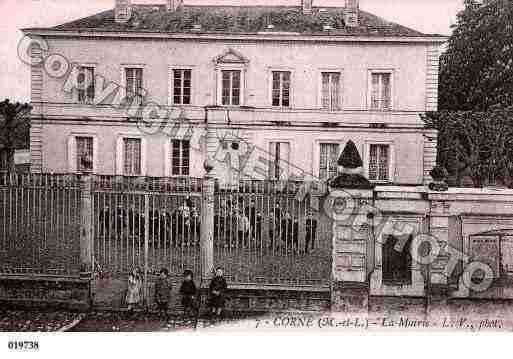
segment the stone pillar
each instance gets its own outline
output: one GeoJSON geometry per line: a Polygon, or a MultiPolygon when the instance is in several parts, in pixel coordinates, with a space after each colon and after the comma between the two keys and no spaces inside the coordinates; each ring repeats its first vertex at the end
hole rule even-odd
{"type": "Polygon", "coordinates": [[[444,195],[430,193],[429,196],[430,205],[429,224],[429,231],[432,236],[435,237],[440,246],[440,252],[436,260],[429,266],[430,283],[435,286],[446,286],[448,283],[448,279],[445,274],[445,270],[449,261],[450,254],[447,250],[447,246],[449,245],[449,230],[450,208],[450,203],[443,198],[440,198],[444,195]]]}
{"type": "Polygon", "coordinates": [[[333,311],[363,313],[368,313],[369,284],[368,277],[370,267],[367,262],[369,258],[368,254],[373,244],[369,233],[368,216],[372,209],[372,202],[374,185],[363,176],[363,163],[355,144],[349,139],[337,163],[339,167],[339,174],[329,182],[329,189],[328,206],[324,206],[333,220],[333,248],[331,302],[333,311]]]}
{"type": "Polygon", "coordinates": [[[456,233],[450,233],[455,231],[453,222],[455,218],[451,216],[451,202],[447,193],[431,191],[428,193],[429,207],[429,234],[435,238],[439,245],[440,251],[435,261],[427,266],[428,270],[428,284],[427,291],[428,311],[433,305],[437,306],[444,305],[449,298],[451,292],[455,289],[456,283],[452,283],[446,274],[446,270],[449,264],[451,256],[451,250],[448,248],[460,248],[459,241],[461,236],[456,233]]]}
{"type": "Polygon", "coordinates": [[[202,195],[201,218],[201,224],[200,233],[201,237],[200,244],[201,274],[201,280],[202,286],[207,286],[209,281],[212,277],[214,266],[213,256],[214,247],[213,243],[214,229],[214,196],[215,180],[207,175],[204,179],[202,195]]]}
{"type": "Polygon", "coordinates": [[[89,174],[84,174],[80,176],[80,183],[81,199],[80,203],[81,207],[80,236],[80,277],[84,279],[92,279],[93,262],[92,243],[93,239],[92,232],[92,224],[93,226],[92,217],[93,212],[92,197],[92,176],[89,174]]]}
{"type": "Polygon", "coordinates": [[[373,191],[369,189],[337,189],[330,187],[330,200],[343,202],[338,204],[334,204],[333,227],[332,297],[332,310],[342,312],[367,312],[368,306],[369,286],[368,277],[371,259],[368,254],[372,249],[373,244],[369,232],[369,226],[366,225],[368,217],[373,191]]]}

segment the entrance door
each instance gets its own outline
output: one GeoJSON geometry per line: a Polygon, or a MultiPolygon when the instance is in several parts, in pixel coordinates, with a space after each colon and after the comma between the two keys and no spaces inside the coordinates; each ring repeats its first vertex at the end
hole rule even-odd
{"type": "Polygon", "coordinates": [[[383,245],[383,284],[400,284],[402,285],[411,284],[412,272],[412,261],[410,251],[412,236],[404,237],[397,237],[390,235],[388,237],[383,245]],[[402,248],[396,248],[397,243],[402,248]]]}

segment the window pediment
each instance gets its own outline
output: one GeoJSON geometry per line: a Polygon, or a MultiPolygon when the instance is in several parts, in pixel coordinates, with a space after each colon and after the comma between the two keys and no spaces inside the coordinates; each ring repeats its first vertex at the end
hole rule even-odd
{"type": "Polygon", "coordinates": [[[236,51],[232,49],[229,49],[229,50],[222,54],[214,58],[214,63],[221,65],[221,64],[234,65],[232,64],[243,65],[249,63],[249,60],[241,54],[236,51]]]}

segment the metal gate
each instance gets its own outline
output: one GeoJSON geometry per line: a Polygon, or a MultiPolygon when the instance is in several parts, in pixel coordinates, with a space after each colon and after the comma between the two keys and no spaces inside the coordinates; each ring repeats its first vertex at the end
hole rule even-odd
{"type": "Polygon", "coordinates": [[[147,291],[148,285],[159,272],[161,268],[166,268],[172,276],[179,276],[187,268],[199,274],[200,264],[199,234],[200,224],[202,180],[192,178],[139,178],[104,176],[97,176],[93,185],[93,260],[96,277],[124,280],[130,272],[137,270],[144,275],[144,287],[147,291]]]}
{"type": "Polygon", "coordinates": [[[216,266],[222,266],[231,283],[256,286],[269,285],[304,287],[328,287],[331,272],[332,222],[320,209],[321,208],[310,195],[300,196],[299,191],[302,184],[288,181],[242,181],[237,188],[223,188],[216,186],[214,206],[214,262],[216,266]]]}

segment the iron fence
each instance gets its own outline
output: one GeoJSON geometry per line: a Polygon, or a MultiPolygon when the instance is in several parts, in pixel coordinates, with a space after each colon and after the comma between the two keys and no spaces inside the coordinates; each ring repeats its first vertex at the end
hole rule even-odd
{"type": "MultiPolygon", "coordinates": [[[[319,200],[306,193],[302,182],[264,181],[241,181],[238,186],[223,188],[216,183],[214,194],[214,218],[202,218],[204,179],[190,177],[162,178],[112,176],[93,176],[90,194],[91,201],[93,262],[96,275],[121,279],[134,269],[140,269],[147,277],[158,273],[161,267],[178,277],[186,268],[200,274],[200,232],[202,219],[213,224],[214,266],[223,266],[230,282],[248,285],[314,286],[328,286],[331,268],[331,221],[313,203],[319,200]]],[[[0,273],[20,273],[65,276],[78,276],[80,271],[80,233],[82,192],[79,176],[73,175],[24,174],[0,174],[0,273]]]]}
{"type": "Polygon", "coordinates": [[[80,251],[79,242],[80,208],[80,185],[78,179],[75,175],[69,175],[0,173],[0,274],[30,274],[64,276],[78,276],[80,271],[79,256],[80,251]]]}
{"type": "Polygon", "coordinates": [[[97,272],[114,277],[124,276],[135,268],[156,275],[161,268],[167,268],[173,274],[181,273],[186,269],[199,271],[199,253],[201,198],[202,180],[193,178],[134,178],[107,176],[98,176],[93,184],[93,229],[94,259],[97,272]]]}
{"type": "Polygon", "coordinates": [[[306,193],[301,193],[303,183],[284,181],[241,181],[237,187],[223,188],[216,186],[214,205],[214,265],[224,267],[227,275],[232,283],[259,285],[266,284],[288,286],[326,286],[330,283],[332,234],[330,219],[319,210],[318,203],[314,205],[312,197],[306,193]]]}

